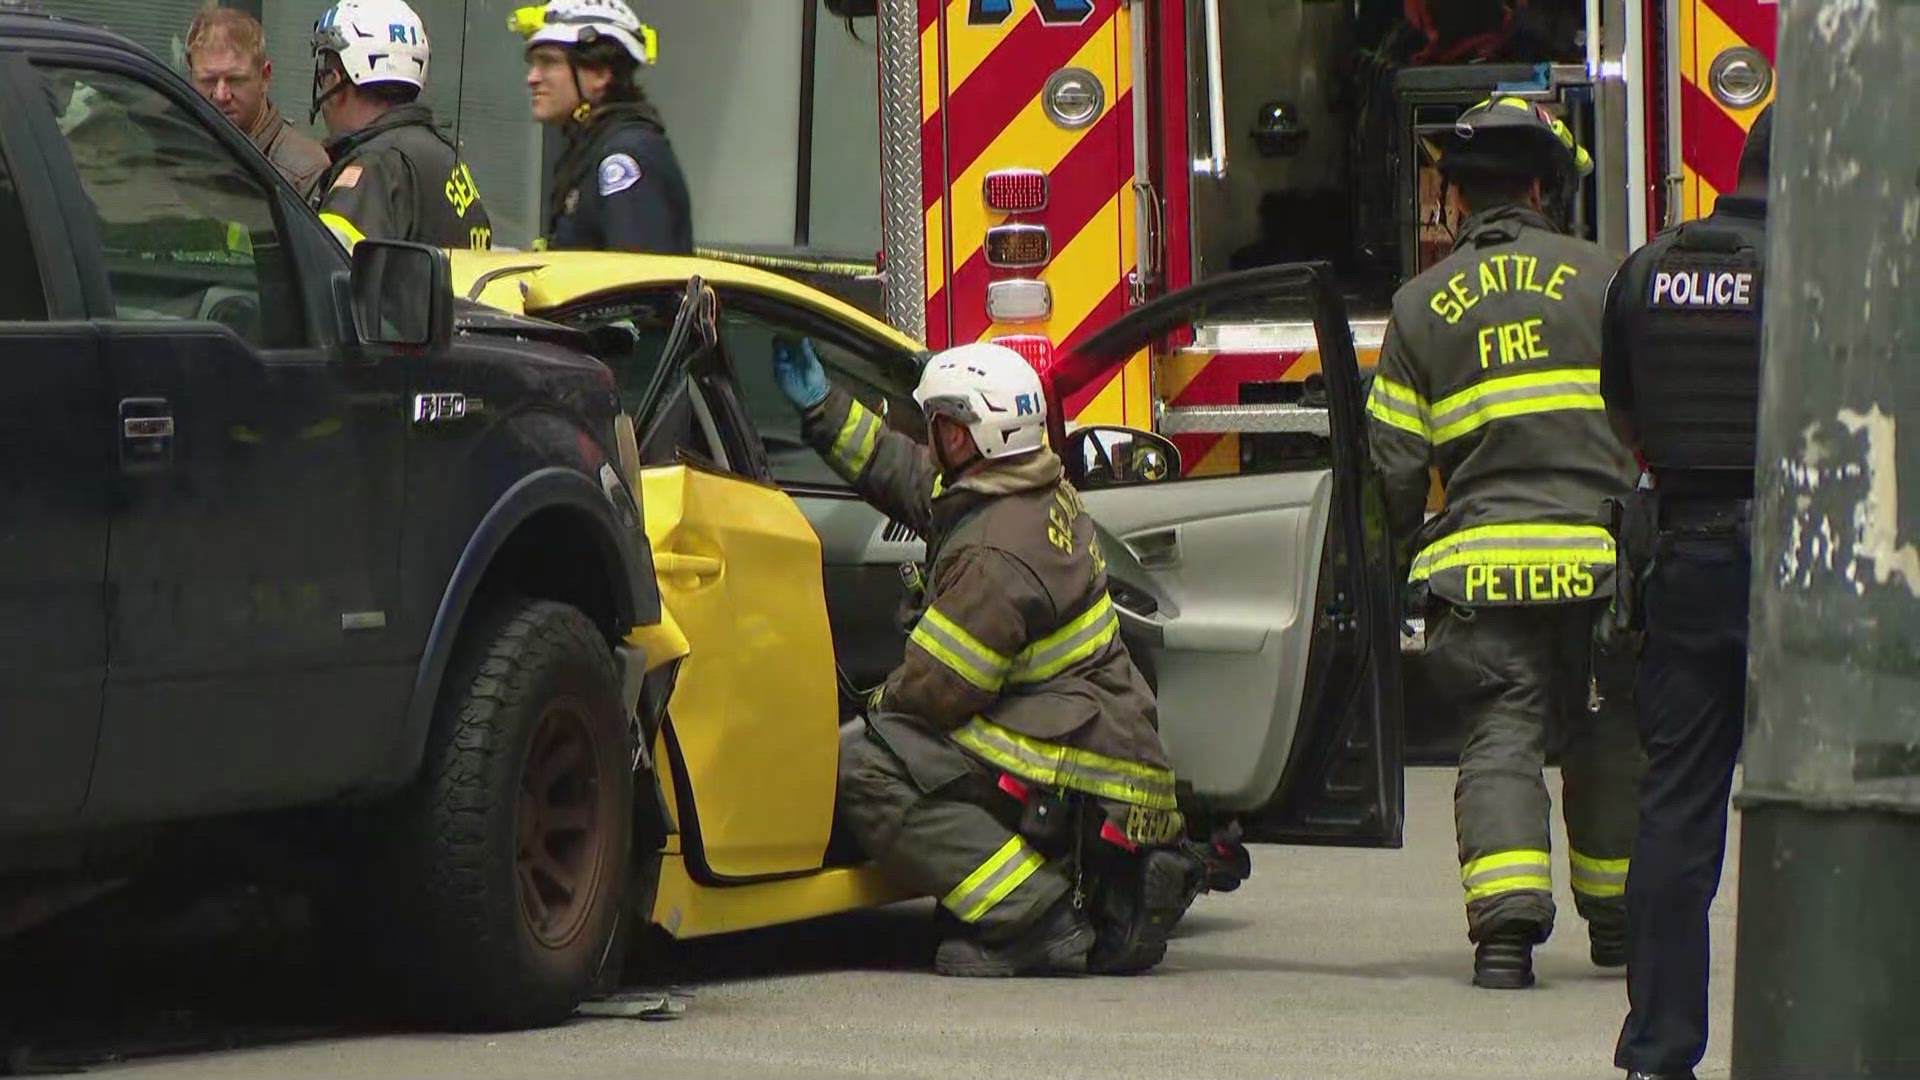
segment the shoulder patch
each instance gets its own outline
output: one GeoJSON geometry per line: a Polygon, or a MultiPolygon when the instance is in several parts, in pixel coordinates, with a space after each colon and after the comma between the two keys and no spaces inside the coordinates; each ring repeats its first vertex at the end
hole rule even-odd
{"type": "Polygon", "coordinates": [[[626,190],[643,177],[639,163],[630,155],[625,153],[615,153],[604,158],[599,165],[598,176],[598,190],[600,195],[607,196],[626,190]]]}
{"type": "Polygon", "coordinates": [[[349,166],[342,170],[332,185],[333,189],[346,189],[353,188],[357,184],[363,173],[363,167],[357,164],[349,166]]]}

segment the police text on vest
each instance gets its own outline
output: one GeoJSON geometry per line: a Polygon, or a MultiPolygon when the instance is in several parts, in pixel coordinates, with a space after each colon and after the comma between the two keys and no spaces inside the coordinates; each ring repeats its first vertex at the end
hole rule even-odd
{"type": "Polygon", "coordinates": [[[1653,278],[1651,302],[1652,306],[1718,309],[1750,309],[1753,305],[1754,274],[1750,271],[1710,271],[1697,270],[1657,271],[1653,278]]]}

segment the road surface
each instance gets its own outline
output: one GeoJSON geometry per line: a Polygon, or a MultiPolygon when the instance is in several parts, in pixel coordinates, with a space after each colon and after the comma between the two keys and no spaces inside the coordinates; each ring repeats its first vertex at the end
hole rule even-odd
{"type": "MultiPolygon", "coordinates": [[[[375,1077],[646,1077],[650,1080],[1045,1077],[1364,1080],[1618,1077],[1610,1057],[1625,1005],[1623,979],[1588,965],[1584,930],[1565,888],[1564,833],[1556,830],[1561,927],[1535,959],[1541,985],[1526,992],[1487,992],[1472,988],[1452,835],[1450,769],[1409,771],[1407,845],[1400,851],[1256,848],[1254,878],[1235,894],[1203,896],[1157,973],[1141,978],[992,981],[946,980],[931,975],[924,903],[677,948],[661,978],[691,991],[684,1017],[668,1022],[597,1018],[532,1033],[479,1036],[365,1032],[290,1033],[248,1048],[141,1058],[105,1071],[130,1078],[375,1077]]],[[[1715,918],[1714,1041],[1700,1075],[1726,1076],[1731,989],[1734,871],[1731,857],[1715,918]]]]}

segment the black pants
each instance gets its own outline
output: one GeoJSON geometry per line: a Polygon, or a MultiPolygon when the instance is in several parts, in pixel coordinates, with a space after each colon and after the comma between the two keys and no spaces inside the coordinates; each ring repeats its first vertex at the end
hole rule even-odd
{"type": "Polygon", "coordinates": [[[1686,1073],[1703,1057],[1708,1037],[1709,909],[1719,884],[1726,843],[1729,794],[1744,727],[1750,557],[1744,544],[1735,541],[1675,540],[1648,580],[1645,599],[1645,641],[1637,672],[1635,706],[1647,766],[1641,788],[1637,838],[1626,888],[1632,944],[1628,978],[1630,1009],[1617,1046],[1615,1062],[1621,1069],[1686,1073]]]}

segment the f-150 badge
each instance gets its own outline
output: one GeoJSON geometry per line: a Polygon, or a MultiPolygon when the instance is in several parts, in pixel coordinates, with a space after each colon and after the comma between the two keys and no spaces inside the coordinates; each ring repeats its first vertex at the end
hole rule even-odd
{"type": "Polygon", "coordinates": [[[413,420],[417,423],[435,423],[462,419],[468,414],[468,403],[465,395],[460,393],[431,393],[416,395],[414,401],[413,420]]]}

